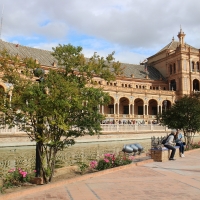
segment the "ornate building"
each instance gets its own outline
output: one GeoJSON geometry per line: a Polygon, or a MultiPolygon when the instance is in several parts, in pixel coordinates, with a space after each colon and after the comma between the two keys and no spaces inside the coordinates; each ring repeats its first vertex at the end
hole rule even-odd
{"type": "MultiPolygon", "coordinates": [[[[119,77],[116,81],[111,82],[107,82],[97,77],[96,78],[96,87],[101,87],[110,94],[111,100],[110,105],[100,107],[100,112],[106,116],[106,120],[102,123],[149,123],[156,119],[156,115],[160,113],[164,110],[170,108],[175,101],[184,95],[189,95],[195,91],[199,91],[200,69],[199,63],[200,61],[200,50],[193,47],[185,43],[184,40],[185,35],[181,28],[177,36],[179,40],[175,41],[173,37],[172,41],[157,53],[148,58],[144,62],[139,65],[129,64],[123,63],[121,64],[124,69],[123,76],[119,77]]],[[[49,68],[56,68],[56,62],[50,51],[42,50],[10,43],[0,40],[0,49],[6,49],[9,53],[23,57],[30,57],[35,58],[36,62],[40,63],[41,67],[48,71],[49,68]]],[[[8,90],[10,84],[5,84],[0,79],[0,85],[4,90],[8,90]]]]}

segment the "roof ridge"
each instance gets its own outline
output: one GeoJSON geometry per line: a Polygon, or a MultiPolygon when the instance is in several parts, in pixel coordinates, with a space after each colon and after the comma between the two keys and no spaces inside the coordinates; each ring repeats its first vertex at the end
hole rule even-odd
{"type": "Polygon", "coordinates": [[[16,45],[14,46],[19,45],[18,48],[20,46],[24,48],[27,48],[36,50],[40,50],[52,53],[52,51],[44,49],[32,47],[19,44],[18,42],[18,44],[6,41],[5,41],[1,39],[0,39],[2,42],[3,43],[11,44],[12,45],[16,45]]]}

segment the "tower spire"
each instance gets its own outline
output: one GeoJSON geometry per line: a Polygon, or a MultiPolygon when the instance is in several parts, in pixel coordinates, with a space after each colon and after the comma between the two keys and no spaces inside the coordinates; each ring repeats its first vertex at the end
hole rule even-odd
{"type": "Polygon", "coordinates": [[[186,34],[183,32],[181,26],[180,27],[180,31],[177,36],[178,36],[179,40],[179,43],[182,45],[184,45],[184,38],[186,34]]]}

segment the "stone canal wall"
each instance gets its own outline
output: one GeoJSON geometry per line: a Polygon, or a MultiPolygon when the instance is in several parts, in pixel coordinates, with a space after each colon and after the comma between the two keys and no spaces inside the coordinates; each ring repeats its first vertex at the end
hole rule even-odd
{"type": "MultiPolygon", "coordinates": [[[[115,133],[96,135],[92,136],[88,135],[86,135],[82,137],[77,138],[74,140],[78,143],[98,142],[117,141],[140,139],[145,139],[150,138],[153,136],[157,137],[164,136],[170,132],[157,132],[133,133],[127,132],[129,133],[115,133]]],[[[35,142],[30,140],[30,138],[25,134],[7,134],[9,135],[4,134],[0,134],[0,147],[19,146],[34,146],[35,144],[35,142]]]]}

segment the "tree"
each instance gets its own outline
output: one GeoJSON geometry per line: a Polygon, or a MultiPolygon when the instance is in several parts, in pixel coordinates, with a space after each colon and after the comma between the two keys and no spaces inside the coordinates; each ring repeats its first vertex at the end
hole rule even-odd
{"type": "Polygon", "coordinates": [[[161,123],[168,126],[168,128],[177,129],[182,129],[184,133],[184,136],[186,140],[186,144],[188,147],[190,149],[193,138],[196,132],[200,131],[200,103],[199,99],[195,96],[184,96],[184,97],[177,101],[172,105],[171,109],[168,110],[163,112],[161,116],[161,123]]]}
{"type": "MultiPolygon", "coordinates": [[[[39,66],[35,63],[33,59],[20,59],[10,55],[6,52],[1,52],[1,68],[3,72],[3,80],[13,85],[11,106],[7,103],[1,103],[1,111],[4,113],[5,123],[11,126],[17,125],[21,130],[26,132],[31,139],[36,142],[38,146],[39,162],[41,166],[41,173],[45,183],[51,182],[54,171],[57,152],[62,150],[70,145],[75,144],[74,138],[88,134],[92,135],[100,133],[101,129],[100,123],[104,118],[98,109],[99,105],[104,105],[110,103],[110,98],[108,94],[103,92],[102,88],[93,85],[93,78],[97,76],[108,81],[115,80],[116,76],[122,73],[119,62],[113,62],[114,58],[114,53],[108,55],[105,59],[95,54],[89,59],[85,59],[81,47],[76,47],[70,45],[60,45],[53,49],[53,55],[56,59],[59,67],[55,70],[51,70],[47,73],[43,73],[39,66]]],[[[10,101],[6,98],[6,102],[10,101]]]]}

